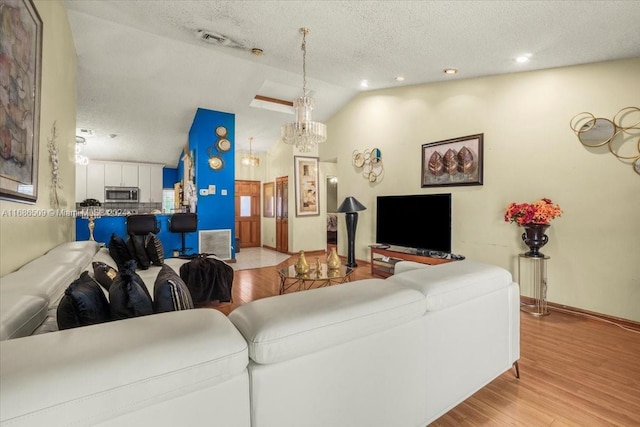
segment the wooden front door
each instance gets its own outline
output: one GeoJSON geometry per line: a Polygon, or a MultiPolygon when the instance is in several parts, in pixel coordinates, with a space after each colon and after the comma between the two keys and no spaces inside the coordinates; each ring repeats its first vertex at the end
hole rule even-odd
{"type": "Polygon", "coordinates": [[[283,177],[276,178],[276,251],[284,253],[288,253],[288,177],[283,177]]]}
{"type": "Polygon", "coordinates": [[[236,237],[240,237],[239,248],[254,247],[260,247],[261,243],[261,230],[260,226],[261,222],[261,186],[260,181],[251,181],[237,180],[235,183],[235,219],[236,237]]]}

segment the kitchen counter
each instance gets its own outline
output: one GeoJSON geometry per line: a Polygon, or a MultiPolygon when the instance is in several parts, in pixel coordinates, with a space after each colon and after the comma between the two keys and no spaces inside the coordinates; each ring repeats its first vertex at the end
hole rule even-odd
{"type": "MultiPolygon", "coordinates": [[[[127,236],[126,220],[128,216],[123,212],[108,212],[108,210],[104,210],[104,215],[94,219],[94,239],[98,242],[107,244],[113,233],[126,240],[127,236]]],[[[171,257],[174,250],[178,250],[181,246],[181,233],[173,233],[169,231],[169,220],[172,214],[156,214],[156,218],[160,231],[156,233],[162,242],[165,253],[165,257],[171,257]]],[[[79,211],[79,215],[76,219],[76,241],[88,240],[90,235],[88,225],[89,221],[87,217],[81,216],[79,211]]],[[[198,253],[198,232],[185,233],[185,243],[187,248],[193,248],[189,253],[198,253]]],[[[111,211],[118,211],[114,209],[111,211]]]]}

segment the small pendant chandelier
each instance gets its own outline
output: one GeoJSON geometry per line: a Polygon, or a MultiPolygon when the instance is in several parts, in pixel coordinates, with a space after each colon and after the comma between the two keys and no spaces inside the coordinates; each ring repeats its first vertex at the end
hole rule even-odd
{"type": "Polygon", "coordinates": [[[315,102],[313,98],[308,96],[308,92],[306,86],[306,36],[310,29],[302,27],[299,32],[304,36],[301,47],[303,54],[303,95],[293,100],[293,105],[296,117],[295,122],[285,124],[281,128],[281,138],[284,143],[296,146],[299,151],[305,153],[309,152],[318,144],[325,142],[327,137],[326,125],[322,123],[313,121],[311,115],[315,102]]]}
{"type": "Polygon", "coordinates": [[[259,166],[260,160],[257,156],[253,156],[252,153],[252,143],[253,137],[249,137],[249,144],[250,148],[248,157],[247,155],[243,156],[241,160],[241,164],[247,166],[259,166]]]}

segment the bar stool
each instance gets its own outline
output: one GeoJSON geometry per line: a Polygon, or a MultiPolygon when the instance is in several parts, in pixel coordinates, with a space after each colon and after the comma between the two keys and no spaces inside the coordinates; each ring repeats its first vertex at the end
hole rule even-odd
{"type": "Polygon", "coordinates": [[[156,219],[156,216],[151,214],[138,214],[134,215],[129,215],[126,220],[127,231],[127,235],[141,235],[145,236],[149,233],[157,234],[159,232],[160,228],[156,219]]]}
{"type": "Polygon", "coordinates": [[[193,248],[185,248],[185,233],[197,231],[197,213],[174,213],[169,220],[169,231],[175,233],[181,233],[181,247],[179,250],[180,257],[185,257],[189,258],[192,257],[185,254],[193,248]]]}

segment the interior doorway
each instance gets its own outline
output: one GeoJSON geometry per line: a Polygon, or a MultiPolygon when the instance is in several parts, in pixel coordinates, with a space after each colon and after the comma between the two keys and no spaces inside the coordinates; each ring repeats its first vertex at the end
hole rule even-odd
{"type": "Polygon", "coordinates": [[[260,196],[261,194],[260,181],[255,181],[235,180],[235,217],[236,239],[238,239],[239,248],[259,247],[261,243],[261,207],[260,196]]]}
{"type": "Polygon", "coordinates": [[[276,251],[284,253],[288,253],[288,177],[286,176],[276,178],[276,251]]]}
{"type": "Polygon", "coordinates": [[[326,201],[325,201],[327,208],[327,252],[330,252],[332,247],[337,247],[338,222],[337,213],[338,199],[337,201],[338,180],[336,176],[327,176],[326,181],[326,201]]]}

